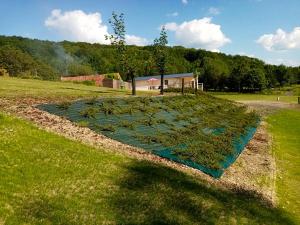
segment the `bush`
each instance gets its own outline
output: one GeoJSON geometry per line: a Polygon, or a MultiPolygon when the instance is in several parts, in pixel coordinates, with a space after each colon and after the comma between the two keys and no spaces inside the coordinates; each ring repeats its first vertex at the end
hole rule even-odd
{"type": "Polygon", "coordinates": [[[5,77],[9,76],[9,74],[6,69],[0,67],[0,76],[7,76],[5,77]]]}
{"type": "MultiPolygon", "coordinates": [[[[181,93],[182,91],[182,89],[180,88],[168,88],[164,90],[165,92],[174,93],[181,93]]],[[[195,94],[195,90],[194,88],[186,87],[188,88],[184,88],[184,93],[189,94],[195,94]]],[[[202,93],[202,91],[198,90],[197,93],[198,95],[198,93],[202,93]]]]}
{"type": "Polygon", "coordinates": [[[82,84],[90,86],[95,86],[95,84],[96,84],[94,80],[86,80],[82,82],[82,84]]]}
{"type": "Polygon", "coordinates": [[[120,80],[120,75],[117,73],[107,73],[109,74],[105,74],[105,78],[111,79],[120,80]]]}
{"type": "Polygon", "coordinates": [[[83,109],[84,110],[80,111],[80,115],[86,118],[94,118],[96,117],[96,113],[99,111],[97,109],[92,107],[87,107],[89,108],[83,109]]]}

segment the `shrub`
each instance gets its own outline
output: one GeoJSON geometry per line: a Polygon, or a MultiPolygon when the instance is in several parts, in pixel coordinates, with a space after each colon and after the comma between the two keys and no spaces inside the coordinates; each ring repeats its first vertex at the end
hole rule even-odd
{"type": "Polygon", "coordinates": [[[89,122],[87,121],[80,121],[77,123],[79,127],[88,127],[89,126],[89,122]]]}
{"type": "Polygon", "coordinates": [[[58,108],[62,110],[66,110],[70,108],[68,107],[70,107],[72,103],[70,102],[63,102],[59,104],[58,103],[57,108],[58,108]]]}
{"type": "Polygon", "coordinates": [[[108,125],[104,125],[99,127],[100,130],[103,131],[115,132],[116,129],[115,126],[114,126],[110,124],[108,125]]]}
{"type": "Polygon", "coordinates": [[[80,115],[86,118],[95,118],[96,114],[98,111],[96,108],[92,107],[87,107],[89,108],[83,109],[84,110],[80,111],[80,115]]]}
{"type": "Polygon", "coordinates": [[[8,77],[9,75],[9,74],[6,69],[5,69],[1,67],[0,68],[0,76],[3,76],[8,77]]]}
{"type": "Polygon", "coordinates": [[[121,127],[128,128],[132,130],[135,128],[135,123],[132,121],[125,120],[121,122],[120,125],[121,127]]]}
{"type": "Polygon", "coordinates": [[[85,104],[90,105],[95,105],[97,102],[97,97],[94,97],[90,99],[85,102],[85,104]]]}
{"type": "Polygon", "coordinates": [[[81,82],[79,82],[79,83],[89,86],[95,86],[96,84],[97,83],[93,80],[85,80],[81,82]]]}

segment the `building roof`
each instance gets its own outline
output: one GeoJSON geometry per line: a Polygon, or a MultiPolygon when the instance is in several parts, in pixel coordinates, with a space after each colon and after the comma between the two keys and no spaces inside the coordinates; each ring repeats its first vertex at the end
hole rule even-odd
{"type": "MultiPolygon", "coordinates": [[[[164,75],[164,79],[173,78],[180,78],[189,77],[193,77],[193,73],[182,73],[180,74],[174,74],[164,75]]],[[[141,81],[148,80],[152,78],[158,79],[159,80],[161,76],[162,75],[157,75],[155,76],[150,76],[138,77],[137,76],[135,80],[137,81],[141,81]]]]}

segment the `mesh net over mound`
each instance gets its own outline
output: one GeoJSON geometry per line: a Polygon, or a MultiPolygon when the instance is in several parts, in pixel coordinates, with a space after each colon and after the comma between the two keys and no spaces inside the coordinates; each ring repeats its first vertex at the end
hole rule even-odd
{"type": "Polygon", "coordinates": [[[186,165],[200,170],[216,178],[220,177],[223,173],[237,158],[254,134],[258,123],[258,116],[253,113],[247,113],[245,107],[238,106],[229,101],[218,99],[207,95],[193,96],[154,97],[138,98],[140,97],[82,100],[70,103],[63,103],[59,105],[51,104],[38,105],[38,108],[53,114],[64,117],[82,126],[86,126],[95,131],[123,143],[138,147],[157,155],[186,165]]]}

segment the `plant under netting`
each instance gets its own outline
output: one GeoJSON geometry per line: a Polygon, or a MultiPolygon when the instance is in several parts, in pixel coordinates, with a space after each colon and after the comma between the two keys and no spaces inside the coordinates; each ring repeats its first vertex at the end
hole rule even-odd
{"type": "Polygon", "coordinates": [[[44,110],[66,117],[75,122],[86,120],[90,128],[111,138],[127,144],[139,147],[158,155],[193,167],[201,170],[215,177],[219,177],[223,172],[236,158],[251,138],[254,133],[259,120],[258,116],[253,112],[247,112],[246,107],[238,105],[231,101],[220,99],[204,94],[193,95],[154,97],[144,97],[104,99],[96,99],[80,101],[75,102],[67,108],[60,108],[53,105],[47,105],[41,106],[44,110]]]}

